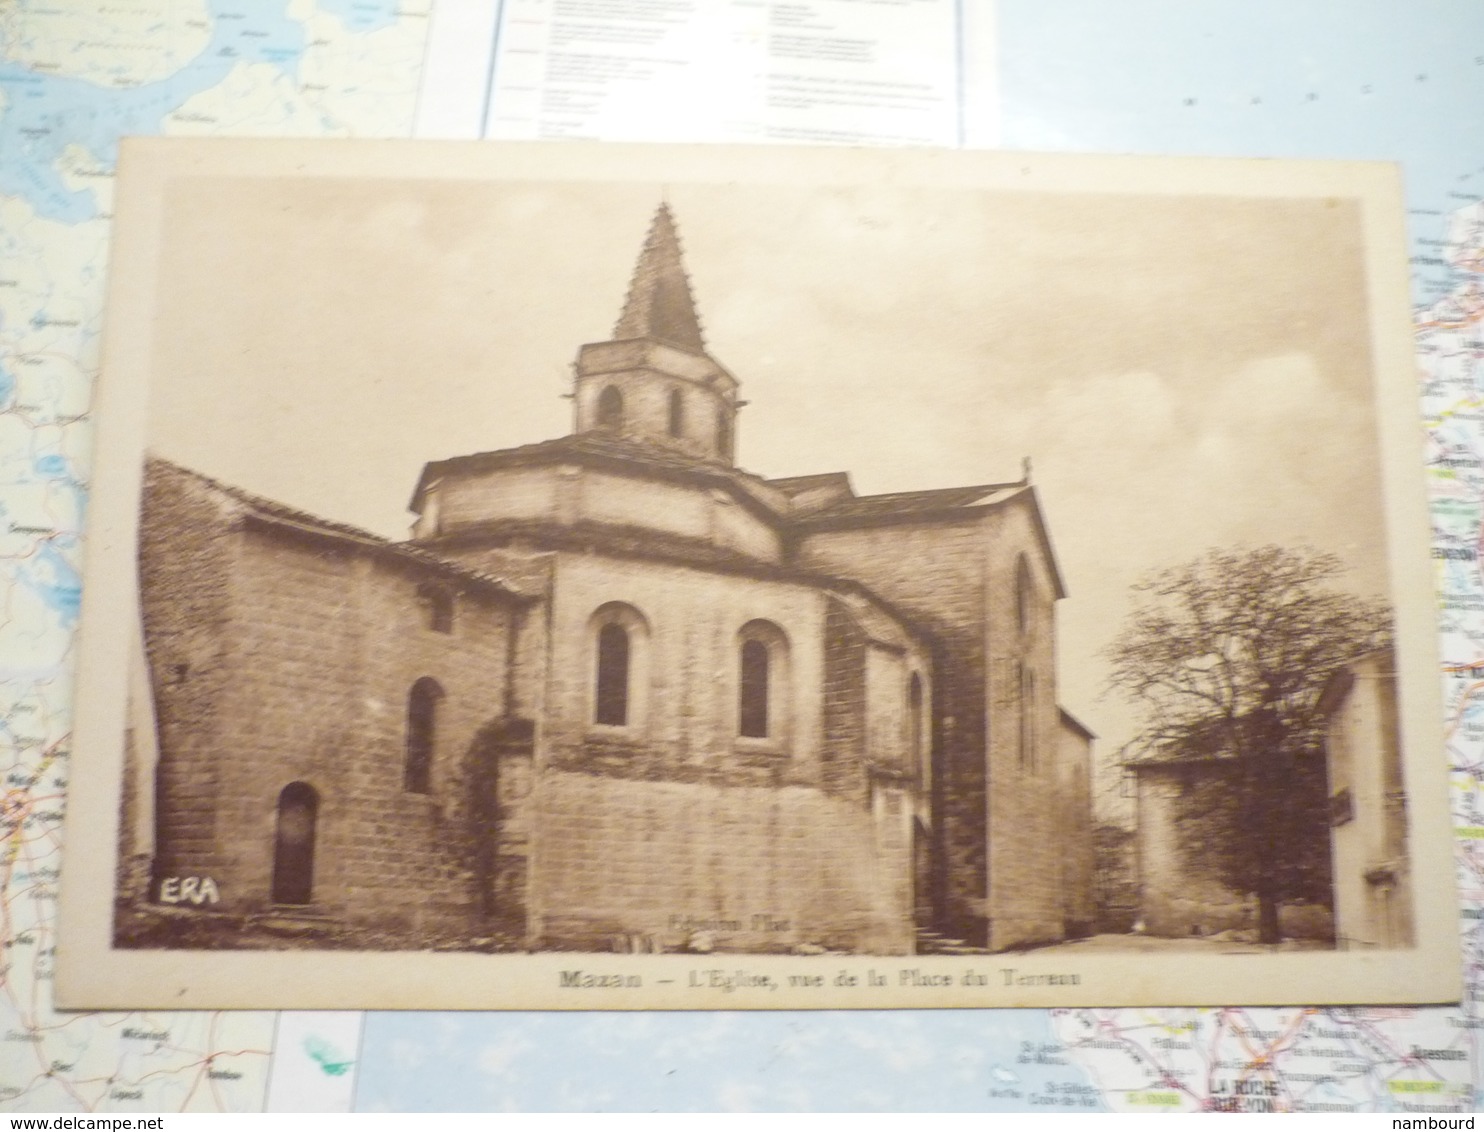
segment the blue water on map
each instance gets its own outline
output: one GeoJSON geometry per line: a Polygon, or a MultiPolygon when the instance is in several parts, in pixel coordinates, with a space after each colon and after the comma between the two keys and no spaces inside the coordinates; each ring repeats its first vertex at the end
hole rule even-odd
{"type": "Polygon", "coordinates": [[[69,464],[65,457],[54,454],[38,457],[34,462],[33,467],[36,474],[41,477],[50,479],[67,478],[70,473],[69,464]]]}
{"type": "Polygon", "coordinates": [[[23,576],[23,581],[40,596],[44,603],[57,614],[62,627],[71,629],[74,625],[80,609],[82,587],[80,574],[51,543],[43,543],[37,550],[23,576]]]}
{"type": "Polygon", "coordinates": [[[297,65],[305,46],[305,30],[302,23],[287,16],[287,3],[245,3],[241,0],[211,0],[210,10],[214,25],[212,41],[203,54],[201,60],[217,59],[232,62],[262,62],[278,66],[292,77],[297,76],[297,65]]]}
{"type": "Polygon", "coordinates": [[[243,63],[269,63],[294,78],[305,43],[304,25],[287,17],[284,4],[246,4],[239,0],[212,0],[209,11],[213,24],[211,40],[199,55],[166,79],[132,88],[113,88],[82,79],[38,73],[15,63],[0,63],[0,194],[26,198],[42,217],[66,223],[79,223],[97,214],[92,192],[68,189],[54,166],[68,145],[80,145],[107,168],[116,162],[118,138],[128,134],[160,134],[165,116],[197,94],[220,83],[234,66],[243,63]]]}
{"type": "Polygon", "coordinates": [[[318,0],[320,9],[339,18],[349,30],[359,33],[369,32],[394,24],[396,19],[397,0],[318,0]]]}
{"type": "Polygon", "coordinates": [[[366,1016],[354,1109],[420,1111],[447,1109],[453,1097],[461,1108],[488,1111],[646,1110],[663,1096],[666,1110],[991,1111],[1103,1110],[1101,1099],[1083,1091],[1092,1081],[1076,1066],[1039,1062],[1026,1048],[1059,1045],[1045,1011],[956,1011],[555,1014],[371,1013],[366,1016]],[[1081,1107],[1081,1098],[1092,1098],[1095,1107],[1081,1107]]]}

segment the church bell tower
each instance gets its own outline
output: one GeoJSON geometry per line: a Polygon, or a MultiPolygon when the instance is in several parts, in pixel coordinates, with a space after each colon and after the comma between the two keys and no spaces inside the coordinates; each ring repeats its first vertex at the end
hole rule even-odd
{"type": "Polygon", "coordinates": [[[738,380],[707,353],[687,274],[682,263],[680,242],[669,206],[663,202],[656,212],[635,267],[624,305],[610,341],[582,345],[575,365],[574,433],[603,433],[674,449],[692,456],[733,464],[735,450],[738,380]]]}

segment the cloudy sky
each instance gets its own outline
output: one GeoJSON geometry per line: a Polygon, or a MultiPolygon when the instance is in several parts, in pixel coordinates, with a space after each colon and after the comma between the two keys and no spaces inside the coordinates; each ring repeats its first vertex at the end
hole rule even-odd
{"type": "Polygon", "coordinates": [[[424,461],[544,440],[569,430],[570,365],[580,344],[609,337],[650,218],[661,198],[673,206],[710,352],[743,382],[738,463],[768,477],[847,470],[861,494],[1015,480],[1027,455],[1070,595],[1060,608],[1061,701],[1115,751],[1134,725],[1126,706],[1103,694],[1103,649],[1125,620],[1130,582],[1217,545],[1304,543],[1338,552],[1353,566],[1346,588],[1379,595],[1387,583],[1362,241],[1355,203],[1331,197],[1148,193],[1069,192],[628,181],[618,184],[258,177],[181,179],[169,188],[158,278],[149,444],[164,456],[279,500],[397,538],[407,534],[409,495],[424,461]]]}

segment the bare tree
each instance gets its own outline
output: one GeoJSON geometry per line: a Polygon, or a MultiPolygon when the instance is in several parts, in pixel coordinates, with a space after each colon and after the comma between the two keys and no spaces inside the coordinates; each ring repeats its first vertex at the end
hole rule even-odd
{"type": "Polygon", "coordinates": [[[1213,549],[1193,561],[1152,574],[1134,587],[1137,603],[1126,627],[1107,652],[1113,666],[1109,682],[1143,707],[1143,728],[1121,751],[1125,761],[1144,759],[1205,760],[1207,789],[1192,792],[1181,831],[1206,845],[1225,884],[1258,900],[1260,941],[1279,942],[1278,905],[1287,900],[1328,898],[1330,874],[1320,693],[1330,674],[1342,664],[1385,642],[1389,635],[1389,611],[1383,603],[1334,590],[1327,584],[1345,568],[1332,554],[1270,545],[1255,549],[1213,549]]]}

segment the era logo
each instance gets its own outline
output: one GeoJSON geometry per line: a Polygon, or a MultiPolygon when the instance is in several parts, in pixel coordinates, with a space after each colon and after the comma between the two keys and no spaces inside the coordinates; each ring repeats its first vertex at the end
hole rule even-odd
{"type": "Polygon", "coordinates": [[[159,901],[166,904],[188,903],[198,906],[208,903],[214,904],[219,902],[219,889],[211,877],[169,877],[160,882],[159,901]]]}

